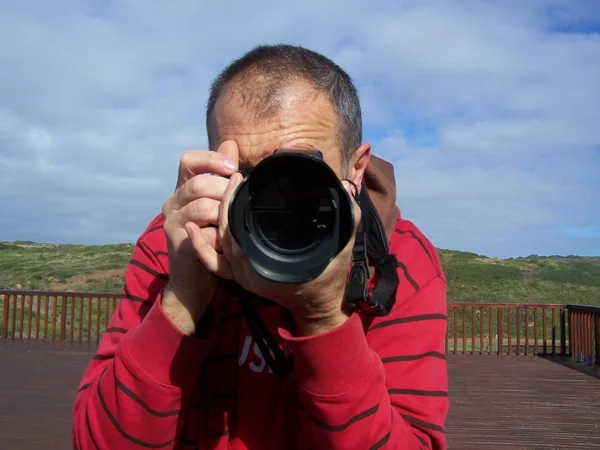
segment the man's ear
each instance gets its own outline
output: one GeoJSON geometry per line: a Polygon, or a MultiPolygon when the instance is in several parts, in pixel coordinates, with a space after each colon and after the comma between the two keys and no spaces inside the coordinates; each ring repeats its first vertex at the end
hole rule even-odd
{"type": "Polygon", "coordinates": [[[365,171],[369,163],[371,154],[371,145],[368,143],[362,143],[355,151],[351,158],[348,173],[348,178],[354,182],[358,188],[360,194],[365,171]]]}

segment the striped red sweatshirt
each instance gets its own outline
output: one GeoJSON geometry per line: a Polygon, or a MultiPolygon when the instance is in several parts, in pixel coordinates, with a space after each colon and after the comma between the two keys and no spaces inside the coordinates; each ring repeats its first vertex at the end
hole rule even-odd
{"type": "Polygon", "coordinates": [[[280,306],[257,303],[255,309],[285,350],[294,354],[294,371],[283,380],[272,373],[253,339],[236,298],[219,295],[213,300],[199,336],[184,336],[166,317],[161,307],[160,293],[168,278],[168,260],[162,215],[158,215],[138,240],[127,268],[123,295],[94,356],[83,375],[73,410],[73,447],[81,450],[96,449],[136,450],[141,449],[345,449],[446,449],[444,426],[449,404],[445,348],[446,318],[446,281],[434,247],[415,226],[398,215],[391,234],[390,249],[398,258],[400,282],[395,306],[389,316],[366,319],[356,314],[338,329],[311,337],[293,337],[280,320],[280,306]]]}

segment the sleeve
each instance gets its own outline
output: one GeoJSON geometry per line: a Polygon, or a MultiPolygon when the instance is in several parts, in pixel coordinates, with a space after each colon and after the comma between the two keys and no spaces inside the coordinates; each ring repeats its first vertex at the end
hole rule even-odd
{"type": "Polygon", "coordinates": [[[413,449],[446,450],[444,426],[449,404],[447,370],[445,358],[446,311],[446,283],[443,276],[437,276],[392,310],[390,315],[373,322],[366,333],[359,315],[355,314],[338,329],[319,335],[307,337],[293,337],[281,330],[282,337],[288,342],[294,355],[295,373],[299,388],[301,435],[307,441],[300,448],[357,449],[413,449]]]}
{"type": "Polygon", "coordinates": [[[123,294],[98,347],[97,352],[84,372],[73,407],[73,447],[81,450],[115,448],[122,450],[145,448],[173,449],[181,431],[191,390],[198,375],[200,364],[214,342],[209,331],[206,338],[189,337],[180,332],[165,315],[161,306],[161,292],[168,278],[156,255],[166,252],[153,252],[141,237],[136,245],[126,270],[123,294]]]}

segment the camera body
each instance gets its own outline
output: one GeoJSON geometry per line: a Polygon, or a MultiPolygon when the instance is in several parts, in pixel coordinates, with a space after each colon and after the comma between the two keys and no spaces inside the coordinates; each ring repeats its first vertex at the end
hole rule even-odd
{"type": "Polygon", "coordinates": [[[352,236],[354,225],[354,213],[351,199],[335,173],[324,161],[321,152],[292,149],[280,149],[261,161],[254,169],[242,171],[244,179],[232,197],[228,212],[230,232],[245,254],[251,267],[262,277],[270,281],[289,284],[305,283],[318,277],[348,243],[352,236]]]}

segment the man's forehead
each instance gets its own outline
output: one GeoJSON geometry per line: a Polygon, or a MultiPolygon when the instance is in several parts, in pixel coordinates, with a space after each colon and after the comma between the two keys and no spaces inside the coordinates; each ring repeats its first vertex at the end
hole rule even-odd
{"type": "Polygon", "coordinates": [[[271,155],[277,151],[285,151],[308,152],[312,153],[317,152],[326,153],[331,150],[331,146],[326,139],[310,139],[289,137],[288,135],[282,135],[276,134],[270,139],[266,139],[263,141],[255,141],[255,145],[244,145],[245,140],[242,138],[235,139],[238,144],[239,152],[239,165],[245,167],[254,167],[263,159],[271,155]]]}
{"type": "Polygon", "coordinates": [[[328,103],[317,98],[311,101],[283,103],[269,115],[261,115],[245,107],[240,107],[233,102],[221,101],[215,106],[215,112],[212,122],[213,130],[221,141],[228,139],[240,139],[252,147],[269,142],[278,145],[288,142],[295,146],[301,141],[305,145],[314,139],[318,141],[336,136],[338,128],[337,118],[328,103]]]}

